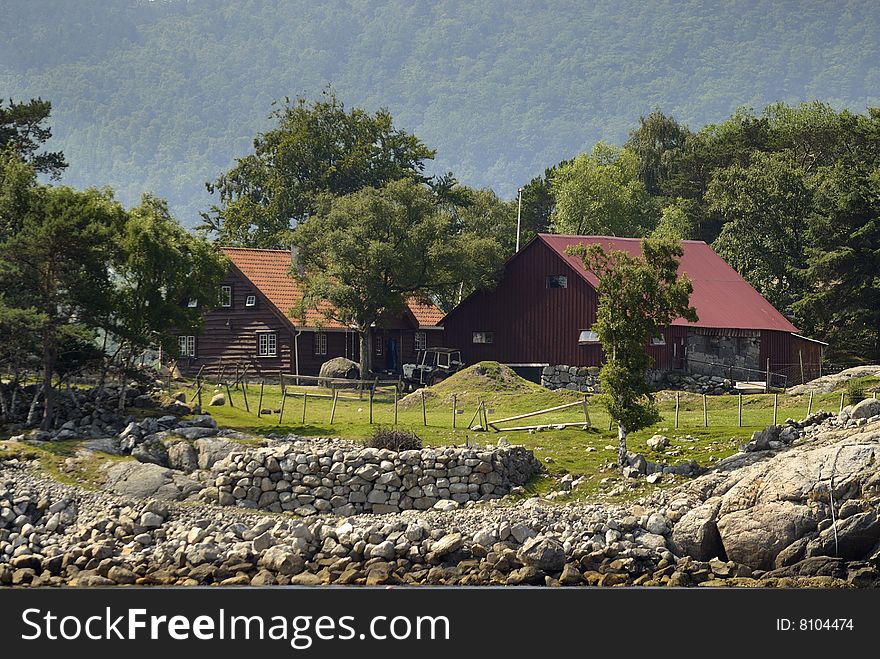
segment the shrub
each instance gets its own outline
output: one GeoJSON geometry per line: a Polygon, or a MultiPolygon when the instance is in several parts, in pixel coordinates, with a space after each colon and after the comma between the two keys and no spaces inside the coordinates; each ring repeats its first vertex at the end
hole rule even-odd
{"type": "Polygon", "coordinates": [[[861,401],[865,398],[865,382],[859,378],[853,378],[846,382],[846,391],[847,399],[850,405],[853,405],[861,401]]]}
{"type": "Polygon", "coordinates": [[[372,437],[365,442],[367,447],[382,449],[388,449],[393,451],[418,450],[422,448],[422,442],[420,438],[412,432],[390,428],[379,427],[375,431],[372,437]]]}

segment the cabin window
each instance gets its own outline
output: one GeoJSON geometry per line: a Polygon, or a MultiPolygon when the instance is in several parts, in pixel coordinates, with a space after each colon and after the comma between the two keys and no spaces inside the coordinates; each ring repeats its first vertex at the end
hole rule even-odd
{"type": "Polygon", "coordinates": [[[322,332],[317,332],[314,336],[314,355],[327,355],[327,337],[326,333],[322,332]]]}
{"type": "Polygon", "coordinates": [[[418,352],[426,350],[427,344],[426,332],[422,331],[417,331],[415,334],[415,351],[418,352]]]}
{"type": "Polygon", "coordinates": [[[662,333],[657,336],[651,338],[650,345],[653,346],[666,346],[666,341],[664,336],[662,333]]]}
{"type": "Polygon", "coordinates": [[[188,308],[197,308],[198,306],[198,299],[196,298],[189,298],[187,304],[188,308]]]}
{"type": "Polygon", "coordinates": [[[590,329],[585,329],[579,331],[578,344],[583,345],[598,343],[599,339],[598,334],[594,331],[590,329]]]}
{"type": "Polygon", "coordinates": [[[195,348],[195,336],[190,335],[188,336],[178,336],[180,357],[196,357],[195,348]]]}
{"type": "Polygon", "coordinates": [[[245,306],[248,307],[255,307],[256,305],[256,296],[254,295],[248,295],[246,298],[246,302],[245,306]]]}
{"type": "Polygon", "coordinates": [[[225,286],[221,286],[221,307],[227,308],[232,307],[232,287],[227,285],[225,286]]]}
{"type": "Polygon", "coordinates": [[[277,356],[277,333],[273,332],[260,332],[258,335],[258,356],[263,357],[272,357],[277,356]]]}
{"type": "Polygon", "coordinates": [[[494,332],[481,331],[477,332],[473,332],[472,339],[473,344],[490,344],[494,343],[494,332]]]}
{"type": "Polygon", "coordinates": [[[567,288],[567,276],[565,275],[554,274],[547,277],[547,288],[567,288]]]}

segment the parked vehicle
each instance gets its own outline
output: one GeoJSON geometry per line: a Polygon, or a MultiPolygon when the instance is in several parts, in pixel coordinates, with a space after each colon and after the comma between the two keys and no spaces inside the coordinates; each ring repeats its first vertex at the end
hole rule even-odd
{"type": "Polygon", "coordinates": [[[424,350],[418,364],[406,364],[402,365],[404,388],[412,390],[422,386],[431,386],[442,381],[451,375],[463,369],[465,365],[461,359],[461,354],[459,349],[437,347],[424,350]]]}

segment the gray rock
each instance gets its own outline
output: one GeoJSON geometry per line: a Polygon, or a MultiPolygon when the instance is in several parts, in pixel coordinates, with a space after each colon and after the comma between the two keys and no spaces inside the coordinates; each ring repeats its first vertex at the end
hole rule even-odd
{"type": "Polygon", "coordinates": [[[216,463],[225,458],[234,451],[242,448],[240,444],[229,440],[212,438],[201,438],[194,441],[194,446],[198,454],[198,469],[211,469],[216,463]]]}
{"type": "Polygon", "coordinates": [[[561,571],[566,562],[566,557],[562,544],[555,538],[546,535],[527,539],[517,554],[517,558],[525,565],[534,567],[547,572],[556,572],[561,571]]]}
{"type": "Polygon", "coordinates": [[[725,551],[729,559],[755,569],[772,569],[777,555],[786,547],[807,533],[816,528],[816,521],[812,510],[806,506],[798,505],[787,502],[774,502],[721,516],[716,525],[725,551]]]}
{"type": "Polygon", "coordinates": [[[854,419],[868,419],[875,416],[880,415],[880,399],[866,398],[853,406],[849,416],[854,419]]]}
{"type": "Polygon", "coordinates": [[[113,463],[105,472],[105,488],[117,494],[142,498],[151,497],[164,500],[182,500],[191,495],[198,493],[202,488],[201,484],[179,472],[152,464],[141,463],[130,461],[113,463]]]}
{"type": "Polygon", "coordinates": [[[224,393],[217,393],[213,395],[208,404],[210,406],[224,406],[226,403],[226,399],[224,393]]]}
{"type": "Polygon", "coordinates": [[[304,569],[305,562],[301,555],[281,546],[273,546],[265,551],[260,557],[258,561],[258,565],[272,572],[285,575],[292,575],[300,573],[304,569]]]}
{"type": "Polygon", "coordinates": [[[431,552],[435,557],[440,557],[455,551],[461,548],[463,544],[463,537],[461,533],[450,533],[445,535],[440,539],[432,544],[431,548],[431,552]]]}
{"type": "Polygon", "coordinates": [[[674,553],[679,556],[689,556],[701,561],[706,561],[714,557],[723,556],[723,546],[716,522],[720,501],[716,500],[702,504],[685,513],[674,526],[671,537],[671,547],[674,553]]]}
{"type": "Polygon", "coordinates": [[[188,442],[184,440],[173,443],[167,448],[168,464],[170,468],[188,473],[195,471],[198,467],[198,458],[195,448],[188,442]]]}

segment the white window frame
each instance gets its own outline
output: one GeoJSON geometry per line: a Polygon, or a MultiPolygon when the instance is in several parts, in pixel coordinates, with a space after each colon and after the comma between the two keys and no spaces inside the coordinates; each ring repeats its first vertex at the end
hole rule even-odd
{"type": "Polygon", "coordinates": [[[416,331],[414,338],[414,348],[416,352],[420,352],[427,349],[427,332],[423,331],[416,331]]]}
{"type": "Polygon", "coordinates": [[[187,304],[188,308],[197,308],[198,306],[198,299],[196,298],[189,298],[187,304]]]}
{"type": "Polygon", "coordinates": [[[221,307],[226,308],[232,308],[232,285],[222,285],[221,288],[221,307]]]}
{"type": "Polygon", "coordinates": [[[196,344],[194,335],[179,335],[178,340],[179,351],[181,357],[196,357],[196,344]]]}
{"type": "Polygon", "coordinates": [[[245,307],[252,308],[256,306],[256,295],[248,295],[246,298],[245,307]]]}
{"type": "Polygon", "coordinates": [[[665,334],[661,333],[657,336],[651,338],[650,343],[651,346],[666,346],[665,334]]]}
{"type": "Polygon", "coordinates": [[[324,332],[316,332],[314,335],[314,354],[317,356],[325,356],[327,353],[327,334],[324,332]]]}
{"type": "Polygon", "coordinates": [[[472,333],[472,343],[477,344],[494,344],[494,331],[476,331],[472,333]]]}
{"type": "Polygon", "coordinates": [[[568,278],[567,275],[561,274],[551,274],[546,277],[546,288],[551,289],[567,289],[568,278]],[[562,284],[555,287],[551,285],[551,280],[555,278],[562,284]]]}
{"type": "Polygon", "coordinates": [[[258,348],[258,357],[277,357],[277,332],[271,331],[266,331],[264,332],[257,332],[258,348]]]}
{"type": "Polygon", "coordinates": [[[579,345],[587,345],[598,344],[600,341],[598,336],[596,332],[591,329],[583,329],[579,331],[578,342],[579,345]]]}

